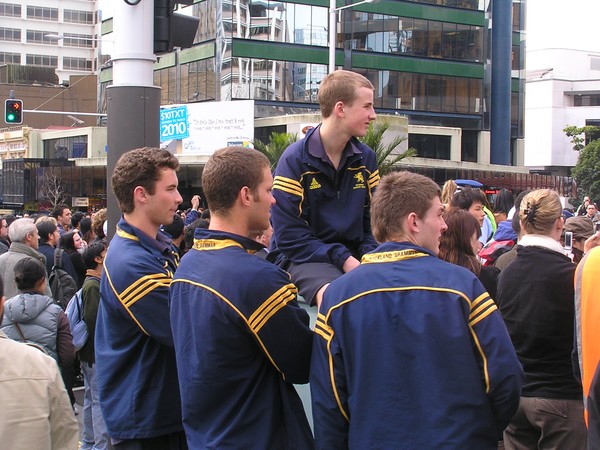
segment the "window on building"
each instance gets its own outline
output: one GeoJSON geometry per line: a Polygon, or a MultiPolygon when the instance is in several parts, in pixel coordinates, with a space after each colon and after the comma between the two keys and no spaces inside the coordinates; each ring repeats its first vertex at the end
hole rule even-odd
{"type": "Polygon", "coordinates": [[[65,33],[63,42],[64,46],[69,47],[76,47],[89,48],[93,47],[94,41],[93,35],[79,34],[69,33],[65,33]]]}
{"type": "Polygon", "coordinates": [[[461,161],[470,162],[477,162],[477,158],[478,138],[479,132],[476,130],[470,130],[462,129],[461,148],[461,161]]]}
{"type": "Polygon", "coordinates": [[[478,0],[407,0],[413,2],[424,3],[448,6],[465,9],[469,9],[474,10],[483,9],[483,3],[478,0]]]}
{"type": "Polygon", "coordinates": [[[26,65],[36,65],[50,67],[58,67],[58,56],[43,55],[27,54],[26,57],[26,65]]]}
{"type": "Polygon", "coordinates": [[[44,158],[49,159],[87,158],[87,148],[88,144],[87,140],[87,136],[78,136],[55,139],[43,140],[44,158]]]}
{"type": "Polygon", "coordinates": [[[409,142],[408,144],[409,148],[415,148],[419,157],[425,158],[429,158],[446,160],[450,160],[450,151],[451,137],[449,136],[430,135],[422,134],[409,134],[409,142]]]}
{"type": "Polygon", "coordinates": [[[0,16],[11,17],[20,17],[21,15],[21,5],[17,4],[7,3],[0,3],[0,16]]]}
{"type": "Polygon", "coordinates": [[[64,22],[72,23],[89,24],[94,24],[94,15],[92,12],[67,9],[65,9],[63,14],[64,18],[64,22]]]}
{"type": "Polygon", "coordinates": [[[600,94],[589,94],[587,95],[575,95],[573,99],[574,101],[574,106],[578,107],[593,106],[600,106],[600,94]]]}
{"type": "Polygon", "coordinates": [[[58,41],[54,39],[50,39],[45,36],[52,34],[50,31],[30,30],[26,30],[26,39],[27,43],[38,43],[52,45],[58,45],[58,41]]]}
{"type": "Polygon", "coordinates": [[[517,31],[515,32],[521,31],[522,6],[522,1],[520,0],[515,1],[513,0],[513,9],[512,7],[513,16],[512,25],[513,31],[517,31]]]}
{"type": "Polygon", "coordinates": [[[84,58],[70,57],[65,56],[63,59],[63,69],[68,70],[73,70],[88,71],[92,69],[92,61],[84,58]]]}
{"type": "Polygon", "coordinates": [[[3,41],[14,41],[18,42],[21,41],[21,30],[19,29],[14,29],[10,28],[0,27],[0,40],[3,41]]]}
{"type": "Polygon", "coordinates": [[[4,52],[0,52],[0,63],[5,63],[20,64],[21,62],[21,55],[18,53],[4,52]]]}
{"type": "Polygon", "coordinates": [[[27,18],[32,19],[58,22],[58,8],[53,8],[37,6],[27,6],[27,18]]]}

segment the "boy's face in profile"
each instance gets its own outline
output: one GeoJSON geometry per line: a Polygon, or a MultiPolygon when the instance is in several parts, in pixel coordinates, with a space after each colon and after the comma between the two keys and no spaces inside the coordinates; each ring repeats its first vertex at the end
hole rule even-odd
{"type": "Polygon", "coordinates": [[[485,211],[484,211],[482,203],[478,201],[474,201],[471,205],[468,210],[468,212],[472,214],[477,220],[480,226],[482,226],[484,221],[485,215],[485,211]]]}
{"type": "Polygon", "coordinates": [[[346,131],[353,136],[360,137],[365,136],[368,130],[370,122],[375,120],[377,117],[373,107],[373,90],[366,87],[360,87],[356,92],[355,100],[350,104],[343,104],[342,108],[343,122],[346,127],[346,131]]]}

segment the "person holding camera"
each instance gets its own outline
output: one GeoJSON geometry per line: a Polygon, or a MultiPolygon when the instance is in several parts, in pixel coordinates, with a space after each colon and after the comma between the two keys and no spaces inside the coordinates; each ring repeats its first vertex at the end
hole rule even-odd
{"type": "Polygon", "coordinates": [[[525,196],[520,205],[519,216],[522,235],[518,243],[516,259],[501,272],[498,281],[496,301],[506,325],[519,359],[523,366],[525,378],[518,410],[503,434],[506,450],[526,448],[581,449],[586,446],[586,429],[583,417],[582,386],[573,373],[571,355],[573,348],[574,326],[574,277],[576,266],[565,253],[560,241],[563,228],[562,208],[558,194],[549,190],[536,190],[525,196]]]}

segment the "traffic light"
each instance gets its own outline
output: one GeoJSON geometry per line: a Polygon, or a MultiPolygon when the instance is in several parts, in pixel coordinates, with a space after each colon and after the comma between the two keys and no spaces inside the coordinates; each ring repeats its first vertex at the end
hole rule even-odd
{"type": "Polygon", "coordinates": [[[23,109],[23,104],[22,100],[18,99],[5,99],[5,110],[4,119],[7,124],[21,124],[23,121],[23,117],[22,113],[23,109]]]}
{"type": "Polygon", "coordinates": [[[195,0],[154,0],[154,53],[159,54],[172,51],[174,47],[187,48],[192,46],[199,22],[199,18],[180,14],[174,13],[175,6],[178,4],[192,5],[195,0]]]}

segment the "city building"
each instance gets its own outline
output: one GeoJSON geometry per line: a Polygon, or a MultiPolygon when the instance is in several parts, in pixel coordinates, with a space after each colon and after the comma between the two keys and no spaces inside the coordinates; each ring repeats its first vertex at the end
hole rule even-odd
{"type": "MultiPolygon", "coordinates": [[[[494,163],[494,151],[506,159],[502,164],[522,166],[524,99],[524,1],[514,0],[508,14],[508,33],[493,34],[492,19],[507,3],[488,0],[382,0],[374,3],[361,2],[336,13],[336,66],[364,74],[375,85],[375,106],[378,113],[407,115],[410,125],[460,129],[460,161],[484,164],[494,163]],[[510,135],[506,144],[494,145],[493,113],[510,135]],[[494,88],[502,84],[510,89],[504,94],[506,109],[494,111],[494,88]],[[505,59],[490,57],[493,43],[508,51],[505,59]]],[[[225,0],[216,3],[204,0],[179,8],[201,19],[195,45],[161,57],[155,68],[155,85],[162,87],[162,104],[210,101],[255,100],[257,118],[306,113],[318,109],[316,94],[320,81],[328,70],[329,3],[325,0],[308,0],[289,2],[262,0],[225,0]]],[[[445,133],[419,134],[409,134],[409,145],[417,149],[420,156],[442,161],[451,159],[453,142],[445,133]]],[[[100,76],[104,87],[110,83],[110,73],[100,76]]],[[[103,29],[111,30],[109,17],[103,24],[103,29]]]]}
{"type": "Polygon", "coordinates": [[[0,64],[5,63],[33,66],[50,67],[55,69],[60,82],[68,82],[70,76],[96,72],[100,59],[98,35],[99,26],[97,0],[20,0],[0,2],[0,64]]]}
{"type": "MultiPolygon", "coordinates": [[[[418,157],[411,160],[409,168],[425,173],[441,184],[448,178],[475,178],[491,188],[507,187],[519,190],[528,187],[550,187],[569,190],[566,180],[529,175],[523,165],[524,65],[524,30],[525,0],[506,2],[487,0],[382,0],[371,3],[355,2],[337,3],[335,27],[336,66],[362,73],[375,85],[375,108],[379,115],[400,116],[408,121],[408,146],[418,149],[418,157]],[[505,54],[504,58],[490,58],[493,47],[496,55],[505,54]],[[506,141],[495,138],[506,133],[506,141]]],[[[328,71],[329,37],[329,2],[325,0],[296,0],[288,2],[261,0],[225,0],[218,2],[197,0],[190,6],[177,5],[179,12],[198,17],[200,22],[193,47],[159,55],[154,66],[154,85],[161,87],[161,105],[191,105],[204,102],[216,105],[230,102],[232,111],[240,101],[253,101],[255,136],[268,136],[271,131],[287,130],[296,116],[318,112],[317,94],[320,82],[328,71]]],[[[207,156],[190,153],[184,142],[176,145],[183,167],[179,175],[184,198],[201,190],[201,168],[207,156]]],[[[105,41],[112,41],[111,1],[90,2],[70,0],[75,4],[87,4],[102,17],[101,34],[105,41]]],[[[99,112],[105,112],[106,89],[112,82],[112,67],[99,64],[99,112]]],[[[72,157],[75,168],[96,163],[72,157]]],[[[102,47],[102,62],[110,58],[110,45],[102,47]]],[[[64,5],[71,2],[61,0],[57,17],[64,17],[64,5]]],[[[74,191],[72,196],[82,196],[84,192],[74,191]]]]}
{"type": "Polygon", "coordinates": [[[527,119],[525,127],[525,165],[530,169],[538,172],[566,176],[570,175],[570,170],[577,162],[579,154],[574,148],[572,138],[567,136],[563,130],[568,126],[584,127],[588,125],[600,126],[600,52],[559,48],[550,48],[528,52],[527,90],[526,111],[527,119]]]}
{"type": "MultiPolygon", "coordinates": [[[[579,154],[574,148],[573,140],[562,131],[568,126],[583,127],[587,125],[600,126],[600,45],[596,37],[596,18],[600,12],[600,3],[586,0],[572,0],[567,8],[549,8],[546,0],[527,0],[526,93],[525,151],[524,163],[530,170],[540,173],[568,176],[572,167],[576,164],[579,154]],[[561,28],[561,33],[549,32],[561,28]]],[[[586,140],[596,137],[588,134],[586,140]]]]}

